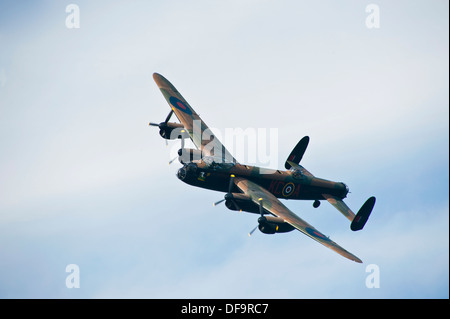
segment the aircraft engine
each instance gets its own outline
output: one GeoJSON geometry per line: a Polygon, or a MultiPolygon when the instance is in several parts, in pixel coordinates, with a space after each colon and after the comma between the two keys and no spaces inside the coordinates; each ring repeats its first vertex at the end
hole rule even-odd
{"type": "Polygon", "coordinates": [[[294,227],[287,223],[282,219],[278,217],[270,216],[261,216],[258,220],[258,228],[262,233],[269,234],[282,233],[289,232],[295,229],[294,228],[294,227]]]}
{"type": "Polygon", "coordinates": [[[202,153],[200,150],[187,148],[181,148],[178,150],[179,160],[182,163],[187,163],[191,162],[195,160],[200,160],[202,157],[202,153]]]}
{"type": "Polygon", "coordinates": [[[227,200],[225,201],[225,205],[228,209],[236,211],[243,211],[253,213],[259,213],[259,208],[255,203],[244,200],[240,200],[234,199],[232,200],[227,200]]]}
{"type": "Polygon", "coordinates": [[[183,138],[183,135],[182,131],[183,129],[182,125],[175,123],[169,123],[161,123],[159,126],[160,130],[159,133],[162,138],[171,140],[183,138]]]}
{"type": "Polygon", "coordinates": [[[260,213],[260,209],[259,206],[254,203],[248,195],[240,193],[230,193],[225,195],[225,204],[228,209],[236,211],[243,211],[253,213],[260,213]]]}

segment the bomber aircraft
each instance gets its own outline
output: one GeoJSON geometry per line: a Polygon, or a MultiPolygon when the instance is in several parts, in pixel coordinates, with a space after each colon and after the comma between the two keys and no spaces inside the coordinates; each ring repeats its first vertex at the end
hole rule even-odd
{"type": "Polygon", "coordinates": [[[181,139],[181,147],[178,151],[178,159],[183,166],[177,171],[177,178],[190,185],[226,193],[223,199],[215,203],[216,205],[224,201],[227,208],[238,211],[242,211],[259,214],[257,227],[262,233],[271,234],[289,232],[296,229],[304,234],[352,261],[363,263],[360,259],[340,246],[288,209],[278,198],[287,199],[309,200],[313,201],[313,207],[317,208],[322,200],[328,201],[351,222],[350,227],[353,231],[361,230],[366,223],[375,204],[375,197],[370,197],[362,206],[356,215],[343,201],[349,192],[349,188],[343,182],[336,182],[316,177],[303,167],[300,163],[309,142],[309,136],[303,137],[294,148],[285,162],[285,170],[272,170],[269,174],[267,169],[241,164],[237,161],[209,129],[199,116],[171,83],[160,74],[154,73],[153,78],[170,106],[171,110],[164,122],[148,124],[159,127],[159,134],[166,140],[181,139]],[[184,142],[185,138],[190,138],[197,149],[186,148],[184,142]],[[174,113],[181,123],[168,122],[174,113]]]}

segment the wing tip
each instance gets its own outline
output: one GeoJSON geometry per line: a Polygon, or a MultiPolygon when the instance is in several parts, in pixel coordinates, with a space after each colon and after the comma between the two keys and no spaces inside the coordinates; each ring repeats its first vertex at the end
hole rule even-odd
{"type": "Polygon", "coordinates": [[[153,78],[156,83],[160,89],[163,86],[164,82],[167,82],[167,79],[166,79],[161,75],[160,74],[155,72],[154,74],[153,72],[153,78]]]}
{"type": "Polygon", "coordinates": [[[154,74],[153,72],[153,78],[157,85],[159,89],[169,90],[170,94],[176,95],[183,100],[183,99],[176,88],[175,88],[173,84],[163,76],[160,74],[155,72],[154,74]]]}
{"type": "Polygon", "coordinates": [[[348,259],[357,263],[363,264],[362,263],[364,262],[361,259],[351,253],[347,251],[344,252],[346,253],[338,252],[338,253],[342,255],[344,257],[348,259]]]}
{"type": "Polygon", "coordinates": [[[345,257],[350,260],[355,262],[358,263],[362,264],[363,262],[362,260],[353,254],[349,252],[344,249],[342,249],[343,251],[334,250],[337,252],[344,257],[345,257]]]}

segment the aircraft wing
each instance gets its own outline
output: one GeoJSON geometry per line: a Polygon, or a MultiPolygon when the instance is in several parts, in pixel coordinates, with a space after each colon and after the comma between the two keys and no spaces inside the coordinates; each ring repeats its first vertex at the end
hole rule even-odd
{"type": "Polygon", "coordinates": [[[202,120],[178,91],[168,80],[158,73],[154,73],[153,78],[173,111],[188,133],[195,146],[202,151],[204,156],[214,156],[216,161],[229,162],[236,162],[233,156],[213,134],[206,124],[202,120]]]}
{"type": "Polygon", "coordinates": [[[262,205],[264,209],[277,217],[282,218],[287,223],[291,225],[304,234],[341,255],[349,259],[359,263],[363,263],[360,259],[335,243],[312,226],[293,213],[272,194],[268,190],[249,180],[239,177],[235,177],[234,182],[238,188],[246,194],[250,196],[251,200],[258,205],[260,204],[260,200],[262,197],[262,205]]]}

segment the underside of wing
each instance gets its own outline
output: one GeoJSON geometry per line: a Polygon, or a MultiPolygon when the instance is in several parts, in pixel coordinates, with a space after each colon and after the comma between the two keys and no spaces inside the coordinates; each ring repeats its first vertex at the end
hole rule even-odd
{"type": "Polygon", "coordinates": [[[345,257],[355,262],[362,263],[360,259],[335,243],[312,226],[303,220],[291,211],[284,205],[272,194],[264,188],[253,182],[244,178],[236,177],[233,181],[239,189],[249,196],[254,203],[263,206],[264,210],[272,214],[277,217],[281,218],[286,222],[304,234],[345,257]]]}
{"type": "Polygon", "coordinates": [[[216,162],[237,162],[231,154],[215,136],[212,132],[173,85],[168,80],[158,73],[154,73],[153,78],[173,111],[188,133],[195,146],[202,151],[203,156],[213,156],[216,162]]]}

